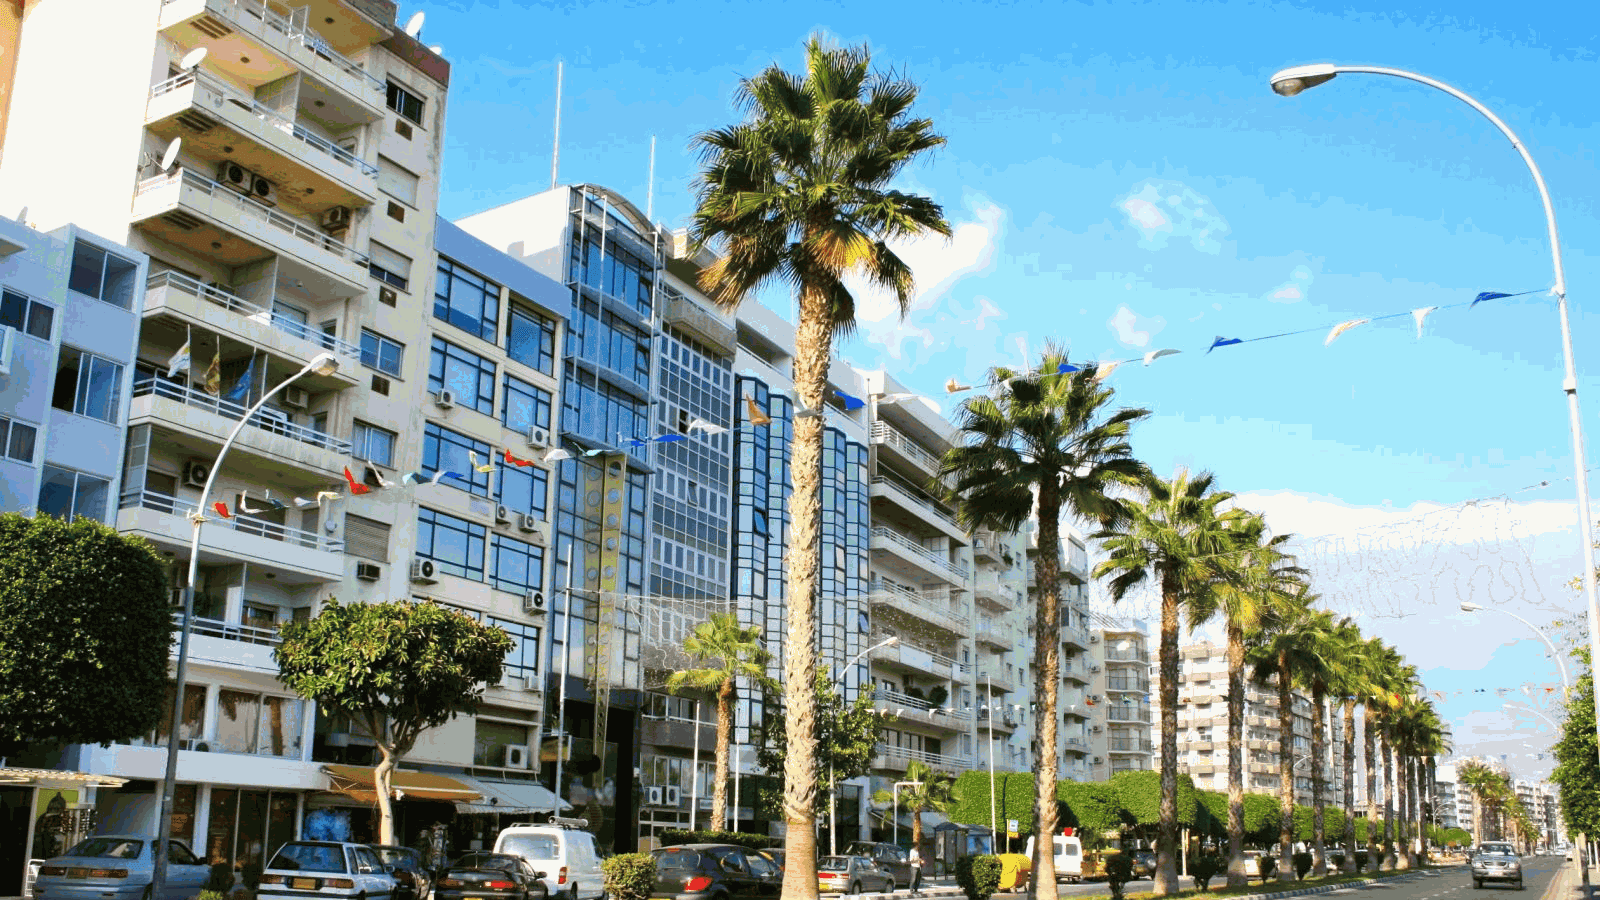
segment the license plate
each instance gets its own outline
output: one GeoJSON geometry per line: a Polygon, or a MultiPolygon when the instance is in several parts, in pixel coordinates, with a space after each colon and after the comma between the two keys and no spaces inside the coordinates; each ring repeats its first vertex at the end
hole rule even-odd
{"type": "Polygon", "coordinates": [[[292,878],[290,882],[290,888],[300,890],[318,890],[318,880],[313,878],[292,878]]]}
{"type": "Polygon", "coordinates": [[[80,867],[72,867],[67,870],[67,878],[83,879],[87,877],[89,869],[80,867]]]}

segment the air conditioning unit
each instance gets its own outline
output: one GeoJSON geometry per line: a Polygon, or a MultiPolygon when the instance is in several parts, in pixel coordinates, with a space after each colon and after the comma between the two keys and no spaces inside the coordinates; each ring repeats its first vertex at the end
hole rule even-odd
{"type": "Polygon", "coordinates": [[[651,806],[659,806],[663,804],[664,796],[663,788],[656,786],[646,787],[645,804],[651,806]]]}
{"type": "Polygon", "coordinates": [[[350,207],[336,206],[325,211],[321,218],[321,227],[328,232],[341,232],[347,229],[351,223],[352,213],[350,207]]]}
{"type": "Polygon", "coordinates": [[[223,185],[243,193],[250,193],[254,177],[253,173],[231,160],[220,162],[216,180],[223,185]]]}
{"type": "Polygon", "coordinates": [[[1101,756],[1093,756],[1093,764],[1101,764],[1104,762],[1104,758],[1101,756]]]}
{"type": "Polygon", "coordinates": [[[257,201],[269,205],[276,205],[276,185],[265,177],[258,175],[252,175],[250,186],[250,196],[257,201]]]}
{"type": "Polygon", "coordinates": [[[447,389],[441,389],[435,396],[434,400],[437,406],[441,408],[448,409],[453,408],[456,404],[456,399],[454,393],[447,389]]]}
{"type": "Polygon", "coordinates": [[[528,745],[508,745],[505,749],[505,768],[525,769],[529,767],[530,754],[528,745]]]}
{"type": "Polygon", "coordinates": [[[1102,665],[1097,663],[1089,666],[1089,671],[1092,673],[1098,673],[1102,671],[1102,665]]]}
{"type": "Polygon", "coordinates": [[[542,449],[548,447],[550,442],[550,435],[548,429],[540,426],[532,426],[527,433],[527,442],[529,446],[542,449]]]}
{"type": "Polygon", "coordinates": [[[186,487],[203,488],[210,474],[210,465],[197,460],[190,460],[185,465],[183,471],[183,482],[186,487]]]}
{"type": "Polygon", "coordinates": [[[510,524],[512,521],[512,514],[508,506],[504,505],[498,505],[495,510],[495,520],[496,524],[510,524]]]}
{"type": "Polygon", "coordinates": [[[1103,726],[1097,724],[1093,725],[1091,729],[1093,733],[1103,733],[1103,726]]]}
{"type": "Polygon", "coordinates": [[[545,543],[544,529],[543,524],[531,514],[523,513],[518,515],[517,523],[520,530],[532,534],[531,542],[541,546],[545,543]]]}
{"type": "Polygon", "coordinates": [[[541,614],[547,611],[547,600],[543,592],[535,589],[527,592],[524,598],[523,607],[525,614],[541,614]]]}
{"type": "Polygon", "coordinates": [[[1090,643],[1099,643],[1101,640],[1101,636],[1097,633],[1091,633],[1089,636],[1090,643]]]}
{"type": "Polygon", "coordinates": [[[436,583],[436,566],[434,560],[423,558],[416,558],[411,561],[410,577],[413,582],[425,584],[436,583]]]}
{"type": "Polygon", "coordinates": [[[358,580],[369,581],[377,581],[381,576],[382,569],[378,564],[367,562],[358,562],[356,568],[356,576],[358,580]]]}
{"type": "Polygon", "coordinates": [[[304,410],[309,406],[309,394],[304,388],[287,387],[282,395],[284,405],[292,408],[304,410]]]}
{"type": "Polygon", "coordinates": [[[663,793],[664,795],[663,800],[665,805],[671,807],[676,807],[681,805],[681,788],[678,786],[665,786],[663,793]]]}
{"type": "Polygon", "coordinates": [[[1097,704],[1102,702],[1102,696],[1098,694],[1090,694],[1087,698],[1087,702],[1097,704]]]}

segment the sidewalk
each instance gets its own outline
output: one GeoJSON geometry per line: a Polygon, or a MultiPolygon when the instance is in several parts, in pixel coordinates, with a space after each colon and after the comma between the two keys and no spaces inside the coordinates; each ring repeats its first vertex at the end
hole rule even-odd
{"type": "MultiPolygon", "coordinates": [[[[1578,864],[1569,860],[1563,864],[1540,900],[1587,900],[1584,895],[1581,870],[1578,864]]],[[[1592,866],[1590,870],[1591,887],[1595,878],[1600,875],[1592,866]]]]}

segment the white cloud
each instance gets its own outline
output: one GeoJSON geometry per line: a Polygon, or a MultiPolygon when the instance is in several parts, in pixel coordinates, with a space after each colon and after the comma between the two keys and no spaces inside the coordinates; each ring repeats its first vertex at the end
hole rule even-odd
{"type": "Polygon", "coordinates": [[[1164,248],[1170,238],[1187,239],[1194,249],[1211,254],[1218,253],[1231,228],[1207,198],[1180,182],[1150,178],[1138,184],[1126,195],[1116,200],[1114,205],[1126,215],[1130,224],[1140,232],[1140,247],[1154,250],[1164,248]]]}
{"type": "Polygon", "coordinates": [[[1294,303],[1304,299],[1314,278],[1312,271],[1303,264],[1293,269],[1288,280],[1268,292],[1265,299],[1278,303],[1294,303]]]}
{"type": "Polygon", "coordinates": [[[1152,337],[1164,328],[1165,321],[1162,317],[1143,318],[1126,305],[1121,305],[1107,322],[1108,327],[1123,345],[1135,347],[1147,347],[1152,337]]]}

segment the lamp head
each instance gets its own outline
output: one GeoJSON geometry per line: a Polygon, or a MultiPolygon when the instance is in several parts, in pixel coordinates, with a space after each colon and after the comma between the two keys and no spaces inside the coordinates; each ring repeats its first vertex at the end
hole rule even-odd
{"type": "Polygon", "coordinates": [[[332,354],[324,353],[313,359],[309,367],[310,371],[318,375],[327,376],[334,374],[339,369],[339,360],[332,354]]]}
{"type": "Polygon", "coordinates": [[[1475,612],[1484,608],[1480,605],[1467,600],[1460,603],[1460,610],[1467,612],[1475,612]]]}
{"type": "Polygon", "coordinates": [[[1305,90],[1333,79],[1337,73],[1336,65],[1324,63],[1288,68],[1273,75],[1270,81],[1273,91],[1282,96],[1289,97],[1295,96],[1305,90]]]}

